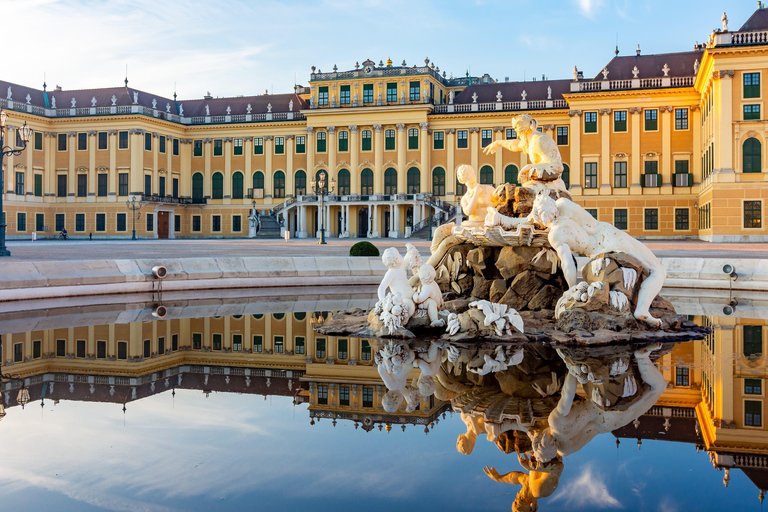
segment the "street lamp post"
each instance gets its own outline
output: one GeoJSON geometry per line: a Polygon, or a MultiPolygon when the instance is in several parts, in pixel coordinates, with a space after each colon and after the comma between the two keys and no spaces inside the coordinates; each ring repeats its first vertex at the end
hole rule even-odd
{"type": "Polygon", "coordinates": [[[312,178],[310,184],[314,194],[320,196],[320,207],[319,216],[321,224],[320,234],[321,233],[319,244],[326,244],[325,237],[324,214],[324,198],[326,194],[334,192],[336,182],[335,178],[331,178],[330,185],[326,191],[326,171],[320,171],[319,175],[319,179],[312,178]]]}
{"type": "Polygon", "coordinates": [[[19,156],[26,148],[32,132],[31,128],[25,122],[23,126],[18,129],[19,139],[23,146],[18,149],[13,149],[10,145],[6,146],[5,142],[7,114],[0,108],[0,204],[0,256],[11,256],[10,252],[6,247],[5,239],[6,237],[6,228],[5,213],[3,209],[3,197],[5,190],[4,178],[6,173],[4,167],[4,157],[7,155],[19,156]]]}
{"type": "Polygon", "coordinates": [[[136,240],[135,221],[141,216],[139,211],[143,204],[141,200],[137,201],[136,196],[132,196],[131,200],[125,202],[127,206],[132,212],[132,240],[136,240]]]}

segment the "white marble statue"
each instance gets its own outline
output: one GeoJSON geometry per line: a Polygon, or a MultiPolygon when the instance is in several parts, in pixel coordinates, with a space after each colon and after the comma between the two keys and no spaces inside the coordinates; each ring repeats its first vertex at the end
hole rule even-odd
{"type": "Polygon", "coordinates": [[[419,252],[414,245],[410,243],[406,243],[406,252],[405,261],[407,264],[407,268],[411,270],[413,276],[417,276],[420,268],[423,264],[423,261],[419,252]]]}
{"type": "Polygon", "coordinates": [[[387,305],[387,297],[393,295],[389,302],[394,306],[402,306],[399,310],[394,313],[400,320],[400,325],[395,325],[393,330],[392,325],[388,326],[391,335],[397,327],[404,327],[415,312],[415,305],[413,301],[414,289],[410,286],[406,272],[407,264],[403,259],[395,248],[387,248],[382,255],[382,261],[388,269],[378,288],[378,295],[379,301],[376,306],[376,310],[382,314],[386,312],[384,306],[387,305]],[[400,294],[400,299],[396,302],[394,295],[400,294]]]}
{"type": "Polygon", "coordinates": [[[435,282],[436,274],[434,267],[430,265],[422,265],[418,271],[418,276],[420,283],[420,291],[413,294],[413,300],[419,310],[426,310],[430,323],[430,327],[441,327],[445,325],[445,320],[439,317],[439,312],[443,306],[443,300],[441,291],[439,285],[435,282]]]}
{"type": "Polygon", "coordinates": [[[267,112],[270,113],[272,112],[272,107],[271,103],[268,103],[267,108],[267,112]]]}
{"type": "Polygon", "coordinates": [[[183,111],[183,106],[181,103],[179,106],[179,115],[183,117],[184,113],[183,115],[184,109],[183,111]]]}
{"type": "Polygon", "coordinates": [[[111,98],[111,104],[112,106],[116,106],[117,96],[113,94],[111,98]]]}
{"type": "Polygon", "coordinates": [[[248,219],[249,219],[249,238],[255,238],[259,230],[260,222],[259,216],[256,209],[251,209],[248,219]]]}
{"type": "Polygon", "coordinates": [[[31,104],[31,96],[32,95],[28,94],[26,96],[26,102],[27,104],[31,104]]]}
{"type": "Polygon", "coordinates": [[[293,110],[293,100],[290,100],[289,103],[289,111],[292,112],[293,110]]]}
{"type": "Polygon", "coordinates": [[[74,108],[76,107],[76,98],[73,97],[71,100],[71,107],[74,108]]]}
{"type": "Polygon", "coordinates": [[[7,100],[12,100],[12,88],[10,85],[7,89],[7,100]]]}
{"type": "Polygon", "coordinates": [[[454,92],[452,89],[449,93],[449,104],[451,104],[452,105],[454,101],[454,92]]]}
{"type": "Polygon", "coordinates": [[[138,92],[134,92],[133,95],[133,102],[134,104],[138,104],[138,98],[139,94],[138,92]]]}
{"type": "Polygon", "coordinates": [[[522,347],[514,349],[508,346],[497,345],[493,357],[488,354],[483,354],[484,360],[484,364],[481,368],[467,367],[468,371],[481,375],[486,375],[490,373],[494,373],[506,370],[510,367],[518,365],[521,363],[524,357],[524,351],[522,347]]]}
{"type": "Polygon", "coordinates": [[[466,185],[467,189],[461,200],[462,211],[468,218],[462,222],[462,226],[471,227],[482,227],[486,213],[487,207],[491,206],[492,202],[491,198],[494,192],[494,186],[480,184],[477,180],[477,176],[473,167],[469,165],[461,165],[457,170],[457,178],[459,182],[466,185]]]}
{"type": "Polygon", "coordinates": [[[566,376],[561,392],[561,397],[556,408],[549,415],[547,428],[529,434],[533,447],[533,452],[537,461],[545,463],[559,456],[563,457],[574,453],[582,448],[598,434],[613,431],[625,425],[646,412],[654,405],[666,388],[667,383],[660,371],[650,359],[650,354],[662,346],[657,343],[648,345],[635,351],[634,355],[637,361],[639,373],[645,385],[637,397],[623,410],[604,410],[592,400],[580,400],[574,403],[578,386],[578,379],[569,372],[566,376]]]}
{"type": "Polygon", "coordinates": [[[206,103],[205,108],[206,116],[210,116],[210,111],[208,103],[207,105],[206,103]]]}
{"type": "Polygon", "coordinates": [[[51,101],[51,107],[52,109],[56,109],[57,108],[56,104],[56,100],[54,96],[52,96],[51,101]]]}
{"type": "Polygon", "coordinates": [[[512,512],[535,512],[538,508],[538,499],[550,497],[558,487],[560,477],[564,468],[562,460],[556,458],[547,463],[540,463],[532,461],[527,454],[518,456],[519,463],[530,472],[514,471],[500,475],[494,467],[485,466],[484,471],[488,477],[500,483],[519,484],[523,486],[516,496],[512,506],[512,512]]]}
{"type": "Polygon", "coordinates": [[[457,451],[462,454],[469,455],[473,452],[476,442],[476,438],[486,433],[488,442],[494,442],[496,438],[491,429],[486,424],[482,415],[461,412],[460,416],[467,429],[466,433],[460,434],[457,440],[457,451]]]}
{"type": "Polygon", "coordinates": [[[417,384],[417,388],[420,394],[426,397],[434,394],[438,384],[436,378],[440,371],[443,357],[443,349],[439,347],[436,343],[431,343],[427,351],[416,352],[416,356],[413,362],[413,366],[421,371],[417,384]]]}
{"type": "Polygon", "coordinates": [[[398,410],[404,399],[407,403],[406,412],[412,412],[419,405],[419,396],[416,390],[407,385],[408,376],[414,366],[416,355],[414,351],[409,345],[389,340],[380,350],[376,352],[374,358],[378,372],[388,390],[382,399],[382,406],[386,412],[393,413],[398,410]]]}
{"type": "Polygon", "coordinates": [[[156,109],[157,105],[157,101],[156,98],[153,98],[152,103],[152,108],[155,109],[156,109]]]}

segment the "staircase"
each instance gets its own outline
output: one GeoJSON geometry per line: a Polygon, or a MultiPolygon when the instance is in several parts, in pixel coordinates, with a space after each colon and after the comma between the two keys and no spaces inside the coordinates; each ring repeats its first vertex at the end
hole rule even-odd
{"type": "Polygon", "coordinates": [[[277,239],[281,238],[281,231],[280,226],[275,219],[267,215],[261,215],[260,220],[261,226],[259,231],[256,236],[257,239],[277,239]]]}

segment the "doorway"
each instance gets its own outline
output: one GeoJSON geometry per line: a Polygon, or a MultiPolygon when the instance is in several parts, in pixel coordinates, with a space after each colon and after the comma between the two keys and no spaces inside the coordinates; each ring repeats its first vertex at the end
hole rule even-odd
{"type": "Polygon", "coordinates": [[[369,218],[368,217],[368,208],[360,208],[358,215],[358,227],[357,238],[367,238],[369,218]]]}
{"type": "Polygon", "coordinates": [[[165,211],[159,211],[158,214],[158,223],[157,227],[158,233],[158,238],[163,239],[169,239],[169,212],[165,211]]]}
{"type": "Polygon", "coordinates": [[[390,213],[391,212],[388,211],[384,212],[384,226],[383,235],[384,239],[389,237],[390,229],[390,213]]]}

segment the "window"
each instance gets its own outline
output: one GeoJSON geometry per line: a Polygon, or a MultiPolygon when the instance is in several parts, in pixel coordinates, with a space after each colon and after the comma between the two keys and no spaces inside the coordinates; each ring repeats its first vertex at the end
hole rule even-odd
{"type": "Polygon", "coordinates": [[[178,156],[179,154],[179,139],[175,138],[173,140],[172,150],[172,154],[175,156],[178,156]]]}
{"type": "Polygon", "coordinates": [[[558,126],[557,129],[557,145],[568,145],[568,126],[558,126]]]}
{"type": "Polygon", "coordinates": [[[302,170],[300,170],[295,173],[295,195],[297,196],[306,194],[306,173],[302,170]]]}
{"type": "Polygon", "coordinates": [[[350,390],[349,386],[339,386],[339,405],[345,406],[349,405],[350,394],[350,390]]]}
{"type": "Polygon", "coordinates": [[[284,154],[285,152],[285,138],[281,136],[277,137],[275,137],[275,146],[274,153],[277,154],[284,154]]]}
{"type": "Polygon", "coordinates": [[[361,340],[361,360],[366,361],[370,361],[372,357],[372,353],[370,344],[368,340],[361,340]]]}
{"type": "Polygon", "coordinates": [[[745,140],[743,144],[743,173],[757,173],[762,172],[761,151],[761,144],[759,140],[753,137],[752,137],[745,140]]]}
{"type": "Polygon", "coordinates": [[[338,339],[337,344],[337,358],[340,360],[346,360],[348,357],[348,339],[338,339]]]}
{"type": "Polygon", "coordinates": [[[457,130],[457,147],[458,149],[467,148],[468,146],[468,131],[466,130],[457,130]]]}
{"type": "Polygon", "coordinates": [[[744,381],[744,394],[762,395],[762,379],[753,379],[746,378],[744,381]]]}
{"type": "Polygon", "coordinates": [[[614,132],[627,132],[627,111],[620,110],[622,111],[614,111],[614,132]]]}
{"type": "Polygon", "coordinates": [[[199,215],[193,215],[192,218],[192,231],[195,232],[200,232],[201,230],[201,216],[199,215]]]}
{"type": "Polygon", "coordinates": [[[301,355],[305,354],[305,339],[306,338],[298,336],[294,338],[294,345],[295,351],[294,349],[295,354],[301,355]]]}
{"type": "Polygon", "coordinates": [[[252,188],[255,190],[264,190],[264,174],[260,171],[256,171],[252,177],[252,188]]]}
{"type": "Polygon", "coordinates": [[[85,214],[79,213],[76,216],[75,231],[85,231],[85,214]]]}
{"type": "Polygon", "coordinates": [[[65,357],[66,355],[66,340],[64,339],[57,339],[56,342],[56,356],[59,357],[65,357]]]}
{"type": "Polygon", "coordinates": [[[158,149],[159,153],[165,154],[166,152],[166,137],[164,136],[159,136],[158,139],[159,143],[158,145],[158,149]]]}
{"type": "Polygon", "coordinates": [[[285,176],[283,171],[277,171],[274,175],[274,188],[273,192],[275,198],[285,198],[285,176]]]}
{"type": "Polygon", "coordinates": [[[675,211],[675,230],[689,230],[689,210],[686,208],[676,208],[675,211]]]}
{"type": "Polygon", "coordinates": [[[584,112],[584,133],[597,133],[597,112],[584,112]]]}
{"type": "Polygon", "coordinates": [[[397,102],[397,83],[387,83],[386,93],[387,95],[387,102],[392,103],[397,102]]]}
{"type": "Polygon", "coordinates": [[[24,180],[25,172],[15,172],[15,194],[20,195],[25,195],[24,186],[24,180]]]}
{"type": "Polygon", "coordinates": [[[373,387],[363,387],[363,407],[369,407],[369,408],[373,407],[373,387]]]}
{"type": "Polygon", "coordinates": [[[87,150],[87,145],[88,137],[87,133],[78,133],[77,136],[78,144],[77,149],[78,147],[78,151],[83,151],[87,150]]]}
{"type": "Polygon", "coordinates": [[[253,352],[256,353],[261,353],[263,350],[263,339],[262,335],[254,335],[253,338],[253,352]]]}
{"type": "Polygon", "coordinates": [[[316,358],[320,359],[324,359],[326,356],[326,340],[323,338],[316,338],[316,347],[315,354],[316,358]]]}
{"type": "Polygon", "coordinates": [[[627,229],[628,222],[627,213],[627,209],[614,209],[614,226],[618,229],[623,230],[627,229]]]}
{"type": "Polygon", "coordinates": [[[596,162],[585,162],[585,173],[584,188],[598,188],[597,164],[596,162]]]}
{"type": "Polygon", "coordinates": [[[99,150],[106,150],[108,147],[108,133],[106,132],[98,132],[97,139],[97,146],[99,150]]]}
{"type": "Polygon", "coordinates": [[[242,350],[242,342],[243,338],[241,334],[233,334],[232,337],[232,348],[233,352],[241,352],[242,350]]]}
{"type": "MultiPolygon", "coordinates": [[[[126,231],[127,227],[126,221],[127,217],[125,213],[117,213],[116,216],[116,231],[121,232],[126,231]]],[[[177,215],[176,218],[180,218],[177,215]]]]}
{"type": "Polygon", "coordinates": [[[57,177],[57,197],[67,197],[67,174],[58,174],[57,177]]]}
{"type": "Polygon", "coordinates": [[[42,191],[43,187],[43,175],[41,174],[35,174],[34,177],[34,196],[38,197],[42,197],[43,193],[42,191]]]}
{"type": "Polygon", "coordinates": [[[222,343],[223,335],[219,333],[213,333],[212,336],[212,350],[214,350],[218,351],[222,350],[222,343]]]}
{"type": "Polygon", "coordinates": [[[395,150],[395,130],[391,129],[387,129],[385,132],[385,150],[395,150]]]}
{"type": "Polygon", "coordinates": [[[348,151],[348,145],[349,133],[346,131],[340,131],[338,134],[338,152],[344,152],[348,151]]]}
{"type": "Polygon", "coordinates": [[[96,231],[98,232],[102,232],[106,231],[106,214],[104,213],[97,213],[96,216],[96,231]]]}
{"type": "Polygon", "coordinates": [[[759,228],[762,226],[761,221],[761,201],[744,201],[744,228],[759,228]]]}
{"type": "Polygon", "coordinates": [[[263,138],[259,137],[254,137],[254,154],[256,155],[260,155],[264,154],[264,149],[263,138]]]}
{"type": "Polygon", "coordinates": [[[689,386],[689,368],[676,367],[676,381],[675,386],[689,386]]]}
{"type": "Polygon", "coordinates": [[[128,131],[122,131],[118,132],[118,149],[128,149],[129,142],[128,131]]]}
{"type": "Polygon", "coordinates": [[[181,232],[181,216],[175,213],[174,218],[174,232],[177,233],[181,232]]]}
{"type": "Polygon", "coordinates": [[[87,174],[78,174],[77,177],[77,197],[87,197],[87,174]]]}
{"type": "Polygon", "coordinates": [[[343,105],[349,105],[350,103],[350,86],[348,85],[342,85],[340,88],[340,104],[343,105]]]}
{"type": "Polygon", "coordinates": [[[410,167],[407,172],[407,194],[418,194],[420,191],[420,174],[419,169],[415,167],[410,167]]]}
{"type": "Polygon", "coordinates": [[[645,110],[645,131],[658,131],[658,110],[654,109],[649,110],[645,110]]]}
{"type": "Polygon", "coordinates": [[[158,354],[165,354],[166,350],[165,349],[165,338],[163,337],[158,337],[158,354]]]}
{"type": "Polygon", "coordinates": [[[487,146],[492,142],[493,138],[493,131],[490,129],[483,129],[481,132],[481,142],[483,149],[487,146]]]}
{"type": "Polygon", "coordinates": [[[152,176],[148,174],[144,176],[144,194],[147,195],[151,195],[152,193],[152,176]]]}
{"type": "Polygon", "coordinates": [[[55,228],[56,232],[61,232],[65,227],[65,214],[61,213],[57,213],[55,216],[55,228]]]}
{"type": "Polygon", "coordinates": [[[101,197],[106,197],[108,194],[108,174],[103,173],[98,175],[97,176],[97,195],[101,197]]]}
{"type": "Polygon", "coordinates": [[[14,346],[14,362],[23,362],[23,343],[15,343],[14,346]]]}
{"type": "Polygon", "coordinates": [[[515,130],[511,128],[507,128],[505,131],[505,139],[510,140],[517,139],[517,135],[515,130]]]}
{"type": "Polygon", "coordinates": [[[675,130],[688,130],[688,108],[680,108],[675,110],[675,130]]]}
{"type": "Polygon", "coordinates": [[[223,199],[223,174],[220,172],[215,172],[212,177],[212,199],[223,199]]]}
{"type": "Polygon", "coordinates": [[[152,151],[152,134],[150,133],[145,133],[145,142],[144,140],[145,151],[152,151]]]}
{"type": "Polygon", "coordinates": [[[480,168],[480,183],[487,185],[493,185],[493,167],[486,165],[480,168]]]}
{"type": "Polygon", "coordinates": [[[561,178],[563,181],[566,189],[569,189],[570,183],[570,170],[568,165],[567,164],[563,164],[563,171],[561,175],[561,178]]]}
{"type": "Polygon", "coordinates": [[[17,212],[17,231],[20,232],[26,231],[26,213],[21,212],[17,212]]]}
{"type": "Polygon", "coordinates": [[[65,133],[59,133],[57,136],[57,145],[58,151],[67,151],[67,134],[65,133]]]}
{"type": "Polygon", "coordinates": [[[33,343],[33,358],[36,359],[42,357],[41,344],[41,340],[34,340],[33,343]]]}
{"type": "Polygon", "coordinates": [[[149,212],[146,216],[146,231],[149,232],[154,232],[154,214],[150,213],[149,212]]]}
{"type": "Polygon", "coordinates": [[[513,165],[508,165],[505,169],[504,173],[504,177],[505,183],[516,184],[518,179],[518,170],[517,166],[513,165]]]}
{"type": "Polygon", "coordinates": [[[43,231],[45,227],[45,214],[41,213],[37,213],[35,216],[35,231],[43,231]]]}
{"type": "Polygon", "coordinates": [[[748,400],[744,402],[745,418],[745,425],[749,426],[762,427],[762,402],[748,400]]]}
{"type": "Polygon", "coordinates": [[[328,386],[320,383],[317,387],[317,396],[318,404],[327,405],[328,403],[328,386]]]}
{"type": "Polygon", "coordinates": [[[595,220],[598,220],[598,209],[596,208],[589,208],[585,209],[595,220]]]}
{"type": "Polygon", "coordinates": [[[397,193],[397,171],[392,168],[388,168],[385,170],[384,181],[384,194],[392,195],[397,193]]]}
{"type": "Polygon", "coordinates": [[[433,132],[433,149],[437,150],[440,149],[444,149],[444,132],[442,131],[437,131],[433,132]]]}
{"type": "Polygon", "coordinates": [[[659,230],[658,215],[658,209],[653,208],[651,209],[644,209],[644,230],[659,230]]]}
{"type": "Polygon", "coordinates": [[[214,139],[213,142],[213,156],[222,156],[223,154],[223,139],[214,139]]]}
{"type": "Polygon", "coordinates": [[[118,196],[128,196],[128,187],[129,173],[118,173],[118,196]]]}
{"type": "Polygon", "coordinates": [[[235,138],[234,140],[233,138],[233,155],[238,156],[244,155],[243,154],[243,139],[239,138],[235,138]]]}
{"type": "Polygon", "coordinates": [[[221,215],[212,215],[211,222],[212,220],[211,227],[212,225],[211,230],[214,232],[220,232],[221,230],[221,215]]]}
{"type": "Polygon", "coordinates": [[[351,193],[350,188],[350,184],[351,180],[350,173],[347,169],[340,169],[338,176],[338,194],[342,196],[346,196],[351,193]]]}
{"type": "Polygon", "coordinates": [[[242,216],[240,215],[233,215],[232,218],[232,232],[241,232],[242,228],[242,216]]]}
{"type": "Polygon", "coordinates": [[[760,73],[744,73],[743,78],[743,98],[758,98],[761,96],[760,91],[760,73]]]}
{"type": "Polygon", "coordinates": [[[35,133],[34,131],[34,149],[37,150],[42,150],[43,148],[43,133],[41,132],[36,131],[35,133]]]}
{"type": "Polygon", "coordinates": [[[172,337],[171,350],[173,351],[177,351],[178,349],[178,334],[173,334],[172,337]]]}
{"type": "Polygon", "coordinates": [[[456,195],[459,196],[463,196],[466,192],[466,185],[459,182],[457,177],[456,182],[456,195]]]}
{"type": "Polygon", "coordinates": [[[361,136],[361,140],[362,144],[361,149],[364,151],[370,151],[372,148],[372,132],[369,130],[362,130],[361,136]]]}
{"type": "Polygon", "coordinates": [[[754,105],[743,105],[743,120],[760,120],[760,107],[759,103],[754,105]]]}
{"type": "Polygon", "coordinates": [[[320,153],[322,153],[326,151],[326,142],[327,134],[324,132],[319,132],[317,133],[316,142],[317,142],[316,147],[316,151],[320,153]]]}
{"type": "Polygon", "coordinates": [[[76,339],[76,357],[81,358],[85,358],[86,356],[86,340],[82,339],[78,339],[77,341],[76,339]]]}
{"type": "Polygon", "coordinates": [[[409,97],[410,101],[420,101],[420,82],[416,81],[417,82],[409,82],[409,97]]]}
{"type": "Polygon", "coordinates": [[[364,84],[363,87],[363,102],[366,103],[373,103],[374,99],[373,94],[373,84],[364,84]]]}
{"type": "Polygon", "coordinates": [[[367,196],[373,194],[373,172],[370,168],[365,168],[361,173],[361,195],[367,196]]]}
{"type": "Polygon", "coordinates": [[[297,136],[295,137],[296,149],[296,153],[299,154],[304,154],[306,151],[306,145],[305,147],[306,141],[305,136],[297,136]]]}
{"type": "Polygon", "coordinates": [[[445,171],[442,167],[438,167],[433,170],[432,181],[432,194],[436,196],[445,196],[445,171]]]}
{"type": "Polygon", "coordinates": [[[328,91],[328,87],[326,86],[324,87],[319,87],[318,90],[318,105],[321,106],[327,106],[328,104],[329,96],[328,91]]]}
{"type": "Polygon", "coordinates": [[[192,336],[192,349],[197,350],[203,349],[202,348],[202,333],[193,333],[192,336]]]}
{"type": "Polygon", "coordinates": [[[284,337],[282,336],[274,336],[273,342],[274,346],[274,353],[276,354],[280,354],[284,353],[284,337]]]}
{"type": "Polygon", "coordinates": [[[661,187],[661,177],[658,173],[658,161],[644,161],[644,175],[642,178],[643,180],[641,184],[645,187],[661,187]]]}
{"type": "Polygon", "coordinates": [[[627,188],[627,162],[622,161],[620,162],[614,162],[614,188],[627,188]]]}
{"type": "Polygon", "coordinates": [[[417,150],[419,147],[419,133],[418,129],[414,128],[410,128],[408,131],[408,150],[417,150]]]}

